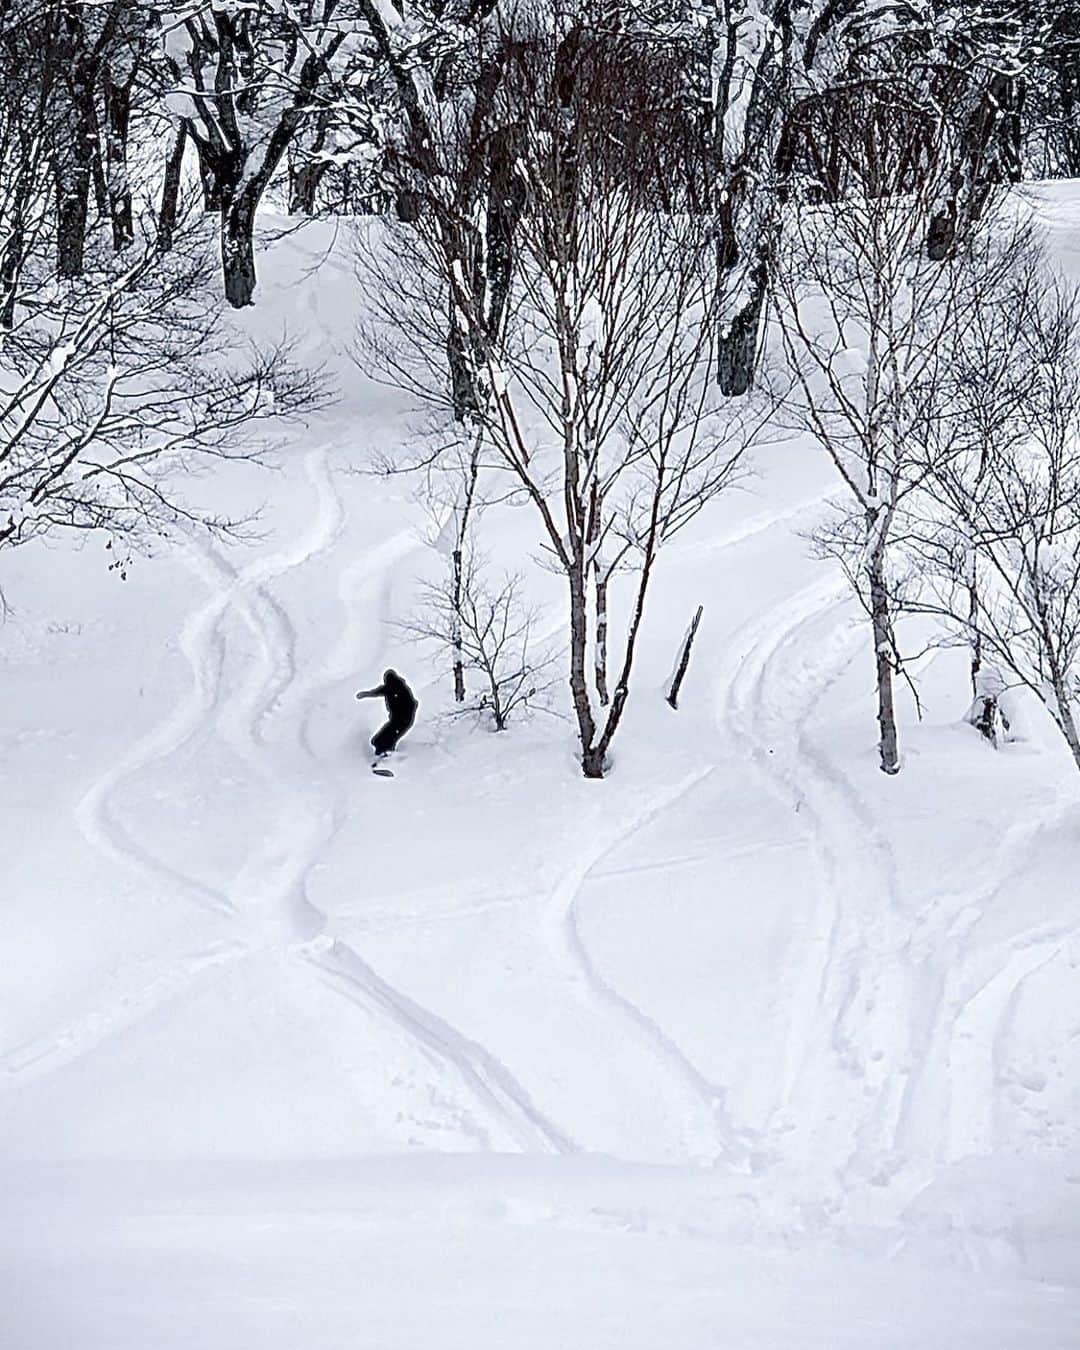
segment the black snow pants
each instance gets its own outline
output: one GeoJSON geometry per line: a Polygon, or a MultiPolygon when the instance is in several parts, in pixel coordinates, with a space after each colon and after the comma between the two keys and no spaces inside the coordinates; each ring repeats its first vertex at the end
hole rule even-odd
{"type": "Polygon", "coordinates": [[[371,744],[376,755],[380,756],[388,754],[394,750],[400,740],[413,724],[414,716],[410,716],[407,720],[396,718],[392,715],[389,721],[380,728],[371,739],[371,744]]]}

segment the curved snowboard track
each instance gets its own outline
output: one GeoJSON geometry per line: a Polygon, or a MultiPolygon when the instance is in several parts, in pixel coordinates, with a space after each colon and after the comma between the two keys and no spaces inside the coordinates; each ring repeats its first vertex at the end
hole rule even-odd
{"type": "Polygon", "coordinates": [[[356,598],[365,582],[383,574],[419,543],[411,530],[402,531],[341,571],[337,592],[346,612],[346,626],[333,651],[316,673],[299,679],[296,664],[296,632],[286,611],[268,589],[268,583],[329,550],[341,534],[346,516],[323,446],[307,455],[304,468],[316,492],[315,521],[299,544],[260,559],[238,572],[208,549],[197,550],[194,565],[217,580],[217,588],[183,625],[180,646],[193,672],[192,686],[179,708],[131,748],[85,795],[76,810],[84,835],[107,856],[159,881],[163,876],[204,907],[244,923],[245,935],[180,961],[65,1028],[14,1050],[2,1062],[9,1084],[52,1071],[90,1051],[176,997],[211,968],[222,968],[243,956],[282,949],[259,936],[268,932],[286,936],[285,949],[318,971],[320,982],[410,1037],[422,1052],[451,1069],[503,1138],[527,1151],[573,1153],[575,1144],[539,1112],[508,1069],[483,1048],[385,982],[348,945],[337,939],[311,939],[326,921],[306,900],[306,879],[332,839],[344,812],[340,803],[329,802],[329,789],[287,756],[293,746],[314,761],[306,726],[313,698],[352,672],[362,624],[356,598]],[[110,800],[127,778],[163,763],[217,722],[226,740],[279,800],[279,827],[251,850],[226,897],[158,859],[114,819],[110,800]],[[235,608],[258,643],[258,656],[229,695],[222,694],[226,618],[235,608]],[[267,728],[291,728],[284,745],[270,742],[267,728]]]}
{"type": "MultiPolygon", "coordinates": [[[[265,605],[272,608],[283,631],[292,632],[286,617],[262,588],[269,579],[299,566],[330,546],[341,528],[340,501],[330,488],[326,446],[310,451],[304,466],[318,493],[317,521],[309,537],[298,546],[260,558],[239,571],[191,538],[187,542],[193,568],[216,585],[209,598],[192,613],[181,628],[179,646],[193,674],[190,689],[175,711],[137,742],[84,795],[76,807],[76,819],[85,838],[104,855],[157,880],[169,881],[198,906],[228,915],[236,913],[230,898],[154,856],[116,819],[111,800],[127,780],[171,758],[209,728],[222,714],[228,719],[227,700],[221,689],[225,652],[224,622],[234,605],[250,616],[249,591],[260,592],[265,605]]],[[[279,641],[275,648],[277,675],[259,672],[253,720],[228,723],[245,751],[249,749],[265,711],[273,702],[277,685],[291,679],[293,658],[289,641],[279,641]]]]}
{"type": "Polygon", "coordinates": [[[733,1163],[746,1161],[748,1146],[732,1127],[726,1113],[724,1088],[711,1082],[653,1017],[603,975],[581,936],[580,909],[584,888],[594,870],[632,834],[678,805],[715,771],[714,764],[697,770],[647,800],[616,823],[598,833],[591,846],[573,862],[547,898],[549,944],[570,985],[606,1019],[614,1018],[645,1050],[662,1074],[662,1090],[671,1102],[670,1119],[679,1122],[678,1154],[693,1161],[711,1163],[720,1158],[733,1163]]]}
{"type": "Polygon", "coordinates": [[[161,967],[145,981],[118,994],[99,1008],[65,1025],[10,1050],[0,1060],[0,1085],[13,1087],[46,1075],[78,1060],[105,1042],[134,1026],[200,981],[209,972],[221,973],[249,952],[248,943],[228,939],[161,967]]]}
{"type": "Polygon", "coordinates": [[[776,1156],[808,1155],[825,1170],[888,1168],[908,1054],[905,1010],[910,1002],[896,927],[895,868],[889,846],[857,789],[819,750],[805,728],[816,703],[866,644],[847,616],[848,592],[843,579],[829,576],[783,602],[750,626],[735,645],[720,682],[719,720],[734,744],[750,758],[780,802],[803,820],[816,867],[815,897],[806,912],[805,932],[791,943],[789,976],[777,985],[787,1006],[777,1016],[773,1054],[762,1058],[782,1066],[776,1081],[758,1084],[764,1126],[776,1156]]]}
{"type": "Polygon", "coordinates": [[[972,943],[982,917],[1005,888],[1027,870],[1043,835],[1074,816],[1080,804],[1074,790],[1066,790],[1053,803],[1038,808],[1013,825],[987,859],[971,888],[938,899],[927,908],[918,926],[916,953],[926,972],[925,1015],[905,1096],[899,1131],[899,1142],[912,1151],[947,1162],[993,1151],[999,1144],[997,1114],[1002,1086],[1002,1043],[1024,984],[1042,967],[1057,958],[1080,933],[1080,924],[1040,922],[987,946],[972,943]]]}
{"type": "MultiPolygon", "coordinates": [[[[456,1072],[483,1112],[494,1117],[498,1129],[525,1150],[572,1152],[575,1145],[534,1107],[523,1088],[494,1056],[379,977],[355,950],[338,937],[311,942],[293,920],[298,913],[321,929],[327,920],[307,899],[307,878],[328,847],[345,812],[321,777],[300,765],[290,750],[313,760],[306,720],[315,697],[354,670],[361,622],[355,598],[364,582],[383,573],[417,544],[412,531],[402,531],[372,553],[344,568],[337,589],[347,620],[338,643],[318,671],[300,681],[287,654],[295,650],[295,636],[285,614],[273,603],[250,605],[246,615],[263,651],[262,668],[232,710],[230,739],[283,800],[278,827],[269,834],[267,843],[250,855],[231,892],[238,909],[277,913],[301,940],[289,946],[332,990],[402,1031],[456,1072]],[[263,723],[283,729],[271,743],[263,723]],[[305,782],[305,793],[297,796],[296,781],[305,782]]],[[[343,508],[323,459],[312,462],[319,503],[315,536],[329,545],[337,534],[343,508]]]]}
{"type": "Polygon", "coordinates": [[[308,944],[295,944],[291,950],[299,959],[317,971],[322,981],[349,1001],[391,1022],[434,1058],[456,1072],[483,1112],[493,1119],[498,1132],[525,1151],[569,1154],[577,1151],[576,1145],[535,1106],[528,1094],[507,1068],[483,1046],[465,1037],[451,1025],[381,978],[352,948],[338,939],[320,938],[308,944]]]}
{"type": "Polygon", "coordinates": [[[206,730],[220,701],[224,648],[221,624],[239,580],[237,574],[192,545],[190,555],[194,569],[217,582],[216,590],[186,620],[179,635],[179,646],[192,672],[191,688],[172,713],[139,740],[89,788],[75,807],[76,821],[85,839],[104,856],[158,884],[164,881],[198,907],[229,916],[234,910],[225,896],[153,855],[116,819],[111,800],[122,785],[134,775],[166,761],[206,730]]]}
{"type": "MultiPolygon", "coordinates": [[[[602,973],[583,939],[579,920],[582,895],[590,876],[614,850],[637,830],[679,804],[715,771],[715,763],[699,770],[645,803],[626,820],[601,833],[592,847],[573,863],[547,899],[549,943],[572,986],[586,991],[595,1003],[629,1027],[664,1072],[676,1107],[676,1117],[686,1122],[679,1148],[684,1155],[699,1161],[715,1161],[718,1157],[742,1166],[756,1149],[751,1132],[735,1128],[726,1113],[726,1089],[710,1081],[660,1024],[602,973]]],[[[835,487],[818,491],[789,507],[759,513],[714,538],[672,547],[676,559],[719,552],[739,545],[802,516],[835,496],[835,487]]],[[[566,627],[561,616],[544,630],[542,640],[550,640],[566,627]]]]}

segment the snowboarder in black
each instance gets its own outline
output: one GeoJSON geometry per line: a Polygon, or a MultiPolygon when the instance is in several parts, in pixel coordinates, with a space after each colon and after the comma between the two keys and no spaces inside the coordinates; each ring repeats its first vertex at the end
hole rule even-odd
{"type": "Polygon", "coordinates": [[[384,672],[383,683],[375,688],[357,692],[356,699],[381,697],[385,699],[389,720],[370,738],[376,757],[381,758],[393,751],[402,737],[414,723],[418,702],[404,679],[391,668],[384,672]]]}

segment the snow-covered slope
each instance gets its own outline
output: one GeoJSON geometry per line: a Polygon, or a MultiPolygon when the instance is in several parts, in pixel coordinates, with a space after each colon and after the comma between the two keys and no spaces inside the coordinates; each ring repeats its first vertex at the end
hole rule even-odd
{"type": "MultiPolygon", "coordinates": [[[[445,717],[445,682],[395,630],[436,561],[406,483],[354,472],[405,432],[398,401],[348,362],[353,266],[346,240],[312,225],[275,246],[251,322],[266,334],[288,330],[341,381],[342,401],[282,447],[276,473],[240,468],[198,490],[265,507],[258,538],[244,547],[173,541],[118,580],[97,543],[5,554],[0,582],[13,611],[0,632],[2,859],[0,1018],[0,1344],[7,1350],[188,1350],[493,1347],[1041,1347],[1080,1346],[1080,916],[1080,785],[1065,753],[1030,709],[1027,739],[994,754],[966,726],[963,660],[942,654],[921,670],[924,722],[904,708],[905,772],[890,781],[875,768],[869,641],[839,578],[799,538],[834,484],[810,446],[788,443],[760,455],[756,480],[700,518],[663,559],[614,774],[601,784],[579,778],[569,724],[545,716],[499,737],[445,717]],[[418,684],[423,710],[392,781],[370,776],[365,745],[380,710],[351,696],[394,663],[418,684]],[[661,697],[680,637],[699,602],[706,612],[678,714],[661,697]]],[[[1080,195],[1068,184],[1043,194],[1059,256],[1074,267],[1080,195]]],[[[523,518],[504,512],[493,547],[505,557],[531,546],[523,518]]]]}

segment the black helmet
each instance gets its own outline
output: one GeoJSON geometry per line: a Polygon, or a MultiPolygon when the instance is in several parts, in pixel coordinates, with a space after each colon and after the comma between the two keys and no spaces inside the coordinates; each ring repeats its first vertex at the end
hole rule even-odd
{"type": "Polygon", "coordinates": [[[384,671],[383,679],[384,683],[391,682],[399,678],[396,672],[392,669],[388,669],[384,671]]]}

